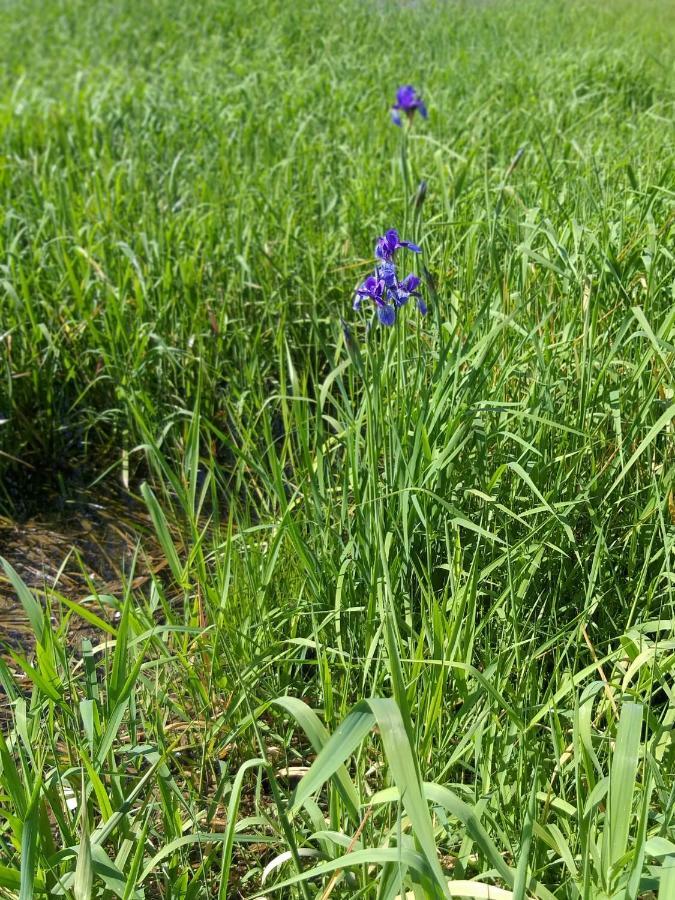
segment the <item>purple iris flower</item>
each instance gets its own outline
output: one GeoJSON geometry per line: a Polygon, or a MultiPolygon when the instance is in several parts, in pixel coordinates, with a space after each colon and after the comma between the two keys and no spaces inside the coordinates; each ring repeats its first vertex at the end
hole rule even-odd
{"type": "Polygon", "coordinates": [[[417,253],[421,253],[421,248],[417,245],[408,241],[401,241],[397,229],[389,229],[385,235],[377,239],[375,250],[375,256],[383,260],[390,262],[399,248],[405,248],[417,253]]]}
{"type": "Polygon", "coordinates": [[[383,260],[381,264],[376,267],[376,272],[378,276],[384,283],[386,288],[390,291],[394,291],[397,287],[397,274],[395,264],[389,260],[383,260]]]}
{"type": "Polygon", "coordinates": [[[390,326],[394,324],[396,315],[395,307],[389,303],[389,291],[385,292],[386,286],[384,280],[375,276],[369,276],[356,291],[353,306],[355,310],[359,310],[364,299],[370,299],[375,305],[379,320],[383,325],[390,326]]]}
{"type": "Polygon", "coordinates": [[[356,289],[353,304],[355,310],[360,310],[365,299],[374,303],[380,323],[386,326],[392,326],[396,319],[396,310],[408,302],[411,296],[417,299],[417,308],[423,316],[427,314],[427,306],[418,289],[420,285],[420,278],[413,274],[407,275],[403,280],[399,281],[394,257],[398,249],[405,248],[417,253],[421,253],[421,248],[412,242],[401,240],[397,230],[391,229],[378,239],[375,248],[376,263],[375,274],[370,276],[356,289]]]}
{"type": "Polygon", "coordinates": [[[395,293],[395,306],[400,307],[407,303],[409,298],[413,297],[417,298],[417,308],[422,315],[426,315],[427,311],[427,307],[421,295],[417,289],[420,283],[420,278],[413,274],[409,274],[406,278],[398,282],[395,293]]]}
{"type": "Polygon", "coordinates": [[[402,123],[401,118],[401,111],[405,114],[411,122],[415,112],[417,109],[425,120],[428,115],[426,107],[422,99],[412,85],[406,85],[399,88],[396,95],[396,102],[391,111],[391,117],[394,124],[400,127],[402,123]]]}

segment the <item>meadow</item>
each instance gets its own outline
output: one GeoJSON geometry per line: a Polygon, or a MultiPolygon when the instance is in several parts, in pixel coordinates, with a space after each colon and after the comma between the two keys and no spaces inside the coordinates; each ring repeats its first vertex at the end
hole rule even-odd
{"type": "Polygon", "coordinates": [[[83,567],[84,591],[67,590],[57,576],[35,588],[4,558],[2,588],[19,602],[32,636],[22,649],[0,636],[0,897],[147,898],[476,898],[480,900],[675,900],[675,7],[670,0],[320,1],[0,0],[0,510],[8,519],[45,513],[46,498],[84,481],[93,493],[112,482],[141,501],[148,517],[115,593],[102,592],[83,567]],[[383,325],[369,296],[354,310],[354,292],[374,270],[376,240],[392,228],[421,249],[396,249],[398,276],[416,274],[427,315],[411,300],[383,325]],[[398,87],[411,83],[429,110],[394,125],[389,114],[398,87]]]}

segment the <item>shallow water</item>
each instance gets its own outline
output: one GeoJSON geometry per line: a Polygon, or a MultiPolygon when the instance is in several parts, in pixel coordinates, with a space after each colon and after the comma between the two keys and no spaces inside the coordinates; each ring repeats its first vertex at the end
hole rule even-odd
{"type": "MultiPolygon", "coordinates": [[[[20,521],[0,516],[0,553],[42,602],[48,596],[56,624],[61,613],[58,597],[62,595],[75,602],[87,601],[99,616],[105,616],[105,610],[98,601],[86,600],[94,594],[121,596],[132,569],[135,587],[141,587],[162,562],[152,560],[153,543],[150,538],[150,524],[142,501],[111,486],[92,489],[77,489],[71,496],[45,495],[42,511],[20,521]],[[142,539],[143,552],[136,552],[142,539]]],[[[4,572],[0,568],[0,641],[1,649],[31,650],[32,633],[21,604],[4,572]]],[[[68,642],[79,644],[83,636],[91,636],[92,627],[78,616],[72,616],[68,632],[68,642]]]]}

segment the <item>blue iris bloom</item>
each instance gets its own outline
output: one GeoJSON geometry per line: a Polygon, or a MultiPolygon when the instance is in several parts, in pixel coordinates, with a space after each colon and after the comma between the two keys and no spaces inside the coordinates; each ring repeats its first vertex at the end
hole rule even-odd
{"type": "Polygon", "coordinates": [[[364,300],[369,300],[374,304],[380,323],[386,326],[392,326],[396,319],[396,310],[407,303],[411,296],[416,298],[418,311],[425,316],[427,312],[427,306],[419,291],[420,278],[412,273],[399,281],[394,257],[398,249],[405,248],[417,253],[421,253],[421,247],[411,242],[401,240],[397,230],[391,229],[377,240],[375,251],[377,262],[374,275],[370,276],[356,289],[353,304],[355,310],[360,310],[364,300]]]}
{"type": "Polygon", "coordinates": [[[393,291],[397,288],[397,276],[396,267],[392,261],[384,260],[381,264],[376,267],[376,272],[379,278],[381,278],[388,290],[393,291]]]}
{"type": "Polygon", "coordinates": [[[389,326],[394,325],[396,314],[394,305],[390,301],[390,291],[386,289],[384,280],[375,276],[369,276],[356,291],[353,305],[355,310],[360,310],[363,300],[368,299],[372,301],[376,308],[379,321],[384,325],[389,326]]]}
{"type": "Polygon", "coordinates": [[[402,123],[401,117],[401,113],[405,114],[410,122],[418,109],[423,119],[427,119],[428,113],[425,104],[420,96],[412,85],[404,85],[399,88],[396,95],[396,102],[391,109],[391,117],[394,124],[400,127],[402,123]]]}
{"type": "Polygon", "coordinates": [[[380,259],[387,261],[392,261],[397,250],[401,248],[405,248],[417,253],[421,253],[421,248],[412,242],[400,240],[398,231],[395,229],[389,229],[385,235],[377,239],[375,250],[375,256],[380,259]]]}
{"type": "Polygon", "coordinates": [[[411,296],[417,298],[417,308],[422,315],[426,315],[427,311],[426,304],[418,290],[420,283],[420,278],[413,274],[409,274],[406,278],[397,283],[396,292],[395,305],[398,307],[405,305],[411,296]]]}

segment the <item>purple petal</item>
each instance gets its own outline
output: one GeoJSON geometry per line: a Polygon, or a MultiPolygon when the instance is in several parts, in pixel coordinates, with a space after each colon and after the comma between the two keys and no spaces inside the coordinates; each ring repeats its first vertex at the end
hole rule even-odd
{"type": "Polygon", "coordinates": [[[420,297],[417,302],[417,307],[421,315],[425,316],[428,312],[428,308],[426,303],[422,297],[420,297]]]}
{"type": "Polygon", "coordinates": [[[387,260],[389,253],[385,238],[382,237],[377,240],[375,248],[375,256],[380,259],[387,260]]]}
{"type": "Polygon", "coordinates": [[[415,292],[420,283],[420,278],[414,274],[410,274],[399,284],[399,288],[402,288],[405,292],[409,294],[415,292]]]}
{"type": "Polygon", "coordinates": [[[399,113],[395,107],[392,107],[390,113],[392,122],[398,127],[402,126],[401,118],[399,113]]]}
{"type": "Polygon", "coordinates": [[[388,305],[381,306],[378,306],[378,317],[381,324],[387,326],[391,326],[394,324],[396,316],[395,307],[388,305]]]}
{"type": "Polygon", "coordinates": [[[425,119],[429,118],[428,117],[428,112],[426,107],[423,101],[421,99],[419,102],[419,109],[421,116],[425,119]]]}
{"type": "Polygon", "coordinates": [[[379,268],[378,271],[380,277],[383,281],[386,287],[391,289],[395,288],[397,283],[396,274],[396,267],[391,261],[385,260],[379,268]]]}
{"type": "Polygon", "coordinates": [[[406,241],[400,241],[398,246],[406,248],[416,253],[421,253],[422,251],[420,247],[412,242],[406,241]]]}
{"type": "Polygon", "coordinates": [[[373,297],[380,289],[378,279],[373,276],[369,276],[356,291],[356,294],[362,297],[373,297]]]}
{"type": "Polygon", "coordinates": [[[353,303],[353,309],[356,311],[360,311],[362,302],[362,297],[357,293],[354,298],[353,303]]]}
{"type": "Polygon", "coordinates": [[[390,229],[385,234],[377,240],[376,244],[375,253],[376,257],[386,260],[390,260],[398,246],[398,232],[394,229],[390,229]]]}
{"type": "Polygon", "coordinates": [[[382,297],[385,287],[384,281],[374,276],[369,276],[355,292],[354,308],[357,309],[360,307],[361,300],[366,298],[371,299],[374,303],[382,302],[382,297]],[[355,305],[358,301],[359,306],[355,305]]]}
{"type": "Polygon", "coordinates": [[[397,92],[397,104],[399,108],[406,110],[410,109],[416,98],[416,92],[412,85],[406,85],[399,88],[397,92]]]}

